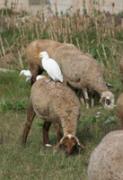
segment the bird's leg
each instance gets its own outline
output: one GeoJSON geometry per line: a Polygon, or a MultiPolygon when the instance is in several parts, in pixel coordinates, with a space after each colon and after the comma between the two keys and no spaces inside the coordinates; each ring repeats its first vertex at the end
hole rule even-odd
{"type": "Polygon", "coordinates": [[[94,99],[95,98],[91,97],[91,107],[94,107],[94,99]]]}

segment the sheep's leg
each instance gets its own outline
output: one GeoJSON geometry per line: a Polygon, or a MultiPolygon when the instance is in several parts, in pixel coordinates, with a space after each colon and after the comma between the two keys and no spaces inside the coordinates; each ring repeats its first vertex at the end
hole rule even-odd
{"type": "Polygon", "coordinates": [[[26,144],[27,139],[29,132],[31,128],[32,123],[35,116],[36,115],[32,106],[32,104],[30,104],[27,111],[27,120],[24,126],[24,128],[22,136],[22,143],[23,145],[26,144]]]}
{"type": "Polygon", "coordinates": [[[77,93],[78,96],[82,105],[85,105],[85,100],[83,96],[83,92],[80,90],[78,90],[77,93]]]}
{"type": "Polygon", "coordinates": [[[91,107],[94,107],[94,99],[95,98],[91,97],[91,107]]]}
{"type": "Polygon", "coordinates": [[[82,89],[85,101],[86,107],[88,110],[89,108],[89,98],[88,93],[86,88],[84,88],[82,89]]]}
{"type": "Polygon", "coordinates": [[[54,127],[56,131],[57,139],[57,141],[58,143],[63,136],[62,129],[60,125],[61,124],[56,123],[55,122],[54,127]]]}
{"type": "Polygon", "coordinates": [[[43,142],[44,146],[48,146],[49,144],[49,129],[51,125],[51,122],[49,122],[45,121],[43,125],[43,142]]]}
{"type": "Polygon", "coordinates": [[[63,134],[61,130],[61,127],[58,127],[57,130],[57,142],[61,141],[60,140],[63,136],[63,134]]]}
{"type": "Polygon", "coordinates": [[[32,64],[30,66],[30,70],[32,74],[31,81],[31,85],[33,85],[33,84],[36,80],[36,76],[40,74],[42,74],[43,71],[39,65],[35,64],[36,65],[32,64]]]}

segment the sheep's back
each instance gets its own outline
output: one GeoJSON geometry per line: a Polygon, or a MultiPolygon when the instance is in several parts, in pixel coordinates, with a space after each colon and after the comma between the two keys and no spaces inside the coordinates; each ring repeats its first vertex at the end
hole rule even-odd
{"type": "Polygon", "coordinates": [[[44,79],[46,80],[40,80],[36,81],[32,87],[31,94],[31,99],[34,109],[39,116],[44,118],[52,120],[61,118],[62,117],[67,117],[68,115],[75,116],[76,119],[79,112],[80,104],[78,99],[74,92],[68,87],[58,82],[56,82],[48,80],[44,79]]]}
{"type": "Polygon", "coordinates": [[[123,178],[123,131],[115,131],[106,135],[101,142],[96,148],[91,155],[89,163],[88,172],[88,180],[122,180],[123,178]]]}
{"type": "Polygon", "coordinates": [[[32,42],[28,45],[28,46],[26,50],[27,61],[30,67],[31,64],[36,64],[41,66],[41,63],[39,57],[39,53],[42,51],[47,51],[50,57],[52,57],[52,55],[54,52],[55,48],[59,47],[62,43],[56,41],[50,40],[36,40],[32,42]]]}
{"type": "Polygon", "coordinates": [[[57,48],[53,56],[53,57],[60,65],[62,71],[65,77],[70,81],[78,82],[79,80],[81,81],[81,85],[86,87],[95,88],[96,85],[99,90],[100,91],[107,90],[105,82],[103,78],[103,71],[99,63],[91,56],[89,54],[83,53],[73,45],[69,44],[63,44],[63,45],[57,48]]]}

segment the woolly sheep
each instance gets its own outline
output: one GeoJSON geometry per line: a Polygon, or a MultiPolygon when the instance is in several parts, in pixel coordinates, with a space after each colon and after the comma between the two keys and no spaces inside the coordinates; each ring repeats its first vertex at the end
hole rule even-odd
{"type": "Polygon", "coordinates": [[[123,129],[123,93],[121,93],[118,98],[117,101],[116,106],[117,112],[116,110],[117,114],[117,115],[120,120],[120,122],[123,129]]]}
{"type": "Polygon", "coordinates": [[[102,70],[99,64],[90,55],[86,54],[84,54],[78,49],[73,45],[71,44],[60,43],[55,41],[49,40],[39,40],[32,42],[27,48],[27,57],[30,69],[32,73],[32,82],[34,82],[36,78],[36,75],[41,73],[42,69],[40,62],[39,56],[39,52],[45,49],[48,52],[49,56],[57,61],[60,67],[64,77],[64,82],[65,82],[74,88],[83,90],[84,89],[94,90],[94,91],[98,92],[101,98],[101,101],[104,105],[104,107],[109,108],[113,108],[114,102],[114,95],[108,89],[104,80],[102,70]]]}
{"type": "Polygon", "coordinates": [[[56,41],[50,40],[36,40],[32,42],[31,42],[27,47],[26,51],[27,61],[29,68],[32,74],[32,76],[31,83],[33,84],[35,82],[36,78],[37,75],[41,74],[43,70],[40,60],[39,55],[41,51],[47,51],[47,52],[51,58],[52,56],[52,55],[57,47],[61,46],[63,44],[61,43],[56,41]]]}
{"type": "Polygon", "coordinates": [[[27,119],[23,132],[22,139],[22,143],[24,144],[26,143],[27,137],[31,127],[33,119],[34,119],[35,115],[39,116],[40,118],[44,120],[43,131],[43,144],[47,146],[47,143],[49,146],[49,139],[48,132],[51,125],[52,124],[55,126],[57,134],[57,141],[58,139],[57,147],[59,148],[63,148],[68,155],[73,153],[74,151],[78,151],[81,146],[82,148],[82,146],[76,136],[76,130],[79,117],[80,113],[80,104],[78,99],[74,92],[68,87],[58,82],[51,81],[50,79],[43,76],[42,78],[40,77],[33,85],[31,90],[30,103],[30,104],[27,115],[27,119]],[[63,138],[62,135],[62,130],[63,132],[63,138]]]}
{"type": "Polygon", "coordinates": [[[113,131],[106,135],[100,143],[92,153],[90,159],[88,169],[88,180],[123,180],[123,131],[121,130],[117,131],[113,131]]]}
{"type": "Polygon", "coordinates": [[[105,81],[104,81],[102,68],[100,66],[96,61],[96,60],[91,57],[90,55],[82,53],[81,51],[74,46],[73,45],[63,44],[62,46],[58,47],[53,55],[53,58],[56,59],[59,64],[64,75],[64,77],[68,83],[69,84],[73,87],[80,89],[88,89],[96,91],[100,95],[101,99],[100,100],[104,105],[104,107],[109,108],[113,108],[114,104],[114,95],[109,91],[105,81]]]}

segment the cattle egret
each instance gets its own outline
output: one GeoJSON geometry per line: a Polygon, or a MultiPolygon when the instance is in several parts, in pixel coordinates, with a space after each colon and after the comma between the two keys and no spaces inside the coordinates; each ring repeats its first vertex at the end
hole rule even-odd
{"type": "Polygon", "coordinates": [[[32,75],[30,70],[21,70],[20,74],[18,75],[22,76],[22,75],[26,77],[26,81],[29,81],[31,79],[32,75]]]}
{"type": "Polygon", "coordinates": [[[46,51],[42,51],[41,53],[40,51],[39,57],[43,59],[42,60],[41,63],[42,61],[42,66],[45,71],[46,69],[46,71],[51,78],[52,79],[55,81],[58,81],[63,82],[63,76],[62,74],[59,66],[55,60],[50,58],[49,57],[48,53],[46,51]]]}

